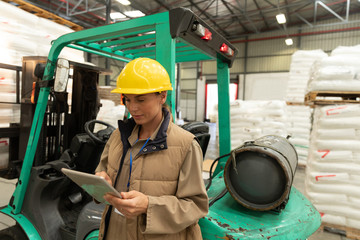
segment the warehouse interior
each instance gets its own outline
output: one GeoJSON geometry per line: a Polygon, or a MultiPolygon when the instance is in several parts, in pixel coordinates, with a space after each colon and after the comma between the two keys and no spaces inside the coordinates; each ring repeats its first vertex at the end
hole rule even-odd
{"type": "MultiPolygon", "coordinates": [[[[174,78],[174,90],[173,114],[175,123],[180,126],[192,123],[201,123],[211,136],[204,153],[203,176],[205,183],[211,178],[218,180],[213,174],[219,157],[225,153],[224,149],[235,150],[246,143],[268,135],[281,136],[294,146],[297,154],[296,167],[292,187],[300,192],[316,209],[321,219],[312,225],[321,224],[305,238],[293,232],[272,237],[271,232],[281,227],[274,225],[272,230],[252,239],[302,239],[317,240],[324,239],[337,240],[360,239],[360,73],[360,1],[356,0],[150,0],[86,0],[2,0],[0,4],[0,30],[1,34],[0,79],[0,187],[5,194],[1,198],[1,209],[5,208],[13,196],[27,151],[28,140],[32,138],[31,127],[36,116],[35,109],[40,92],[35,86],[42,79],[35,73],[38,62],[46,65],[52,44],[61,36],[105,26],[120,24],[153,15],[159,16],[178,8],[188,9],[210,29],[214,36],[222,36],[230,48],[230,52],[224,52],[231,61],[225,90],[219,79],[219,57],[197,59],[193,49],[202,48],[195,44],[177,47],[189,48],[180,60],[174,60],[175,71],[170,73],[174,78]],[[220,118],[230,122],[229,135],[225,137],[220,118]],[[228,97],[230,105],[222,105],[228,97]]],[[[53,134],[53,138],[40,141],[35,154],[34,167],[58,159],[75,135],[84,132],[84,123],[94,118],[116,127],[118,120],[126,118],[127,111],[118,95],[109,93],[116,87],[117,78],[127,62],[123,60],[129,55],[124,54],[117,58],[86,52],[82,49],[66,46],[59,56],[70,61],[70,77],[66,86],[66,94],[50,95],[49,102],[67,102],[68,110],[54,105],[47,107],[56,114],[47,116],[48,134],[53,134]],[[67,122],[66,118],[57,118],[56,111],[75,112],[69,118],[69,126],[57,128],[56,123],[67,122]],[[83,88],[96,95],[96,99],[91,99],[93,95],[84,93],[83,88]],[[62,146],[61,150],[48,147],[52,145],[62,146]],[[90,110],[98,106],[97,112],[90,110]]],[[[132,58],[140,57],[134,53],[141,48],[158,49],[151,30],[145,34],[139,33],[140,46],[119,36],[119,41],[124,40],[118,48],[122,51],[132,51],[132,58]]],[[[241,236],[250,238],[252,233],[245,234],[238,230],[234,233],[222,226],[225,234],[210,238],[203,232],[204,239],[237,239],[241,236]]],[[[20,223],[12,214],[0,215],[0,237],[3,230],[20,223]]],[[[162,59],[161,54],[168,49],[156,50],[155,59],[162,59]]],[[[15,234],[10,239],[23,239],[15,234]]],[[[204,39],[204,46],[213,39],[204,39]]],[[[107,46],[105,37],[100,45],[107,46]]],[[[152,57],[149,50],[144,56],[152,57]]],[[[73,239],[62,236],[57,239],[73,239]]]]}

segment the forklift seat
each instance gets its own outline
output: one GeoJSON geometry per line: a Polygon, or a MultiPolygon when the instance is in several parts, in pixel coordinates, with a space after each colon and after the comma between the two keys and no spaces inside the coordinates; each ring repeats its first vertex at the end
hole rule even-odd
{"type": "Polygon", "coordinates": [[[204,159],[205,155],[209,142],[210,138],[209,130],[209,126],[205,123],[201,122],[190,122],[180,126],[184,129],[194,134],[197,140],[198,141],[203,153],[203,157],[204,159]]]}

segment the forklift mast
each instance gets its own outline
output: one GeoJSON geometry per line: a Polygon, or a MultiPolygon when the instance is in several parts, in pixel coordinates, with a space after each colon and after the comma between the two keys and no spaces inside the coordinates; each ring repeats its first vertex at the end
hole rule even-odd
{"type": "MultiPolygon", "coordinates": [[[[107,70],[92,66],[74,62],[70,62],[70,67],[73,73],[70,77],[72,80],[71,99],[68,98],[69,93],[65,92],[51,92],[49,98],[46,109],[36,152],[33,166],[41,166],[47,162],[55,160],[59,158],[65,149],[69,148],[71,139],[78,133],[84,133],[84,124],[88,121],[96,118],[98,112],[100,107],[100,100],[98,90],[99,74],[110,73],[107,70]]],[[[40,87],[41,79],[34,74],[37,64],[46,64],[47,57],[31,57],[23,57],[21,86],[22,84],[21,97],[20,131],[19,138],[19,160],[24,159],[26,152],[26,148],[30,134],[30,130],[32,122],[28,120],[34,118],[35,110],[35,104],[38,98],[40,87]]]]}

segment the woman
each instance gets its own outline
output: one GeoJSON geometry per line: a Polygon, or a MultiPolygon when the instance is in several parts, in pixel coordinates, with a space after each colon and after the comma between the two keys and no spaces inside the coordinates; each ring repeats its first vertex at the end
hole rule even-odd
{"type": "Polygon", "coordinates": [[[206,215],[208,210],[208,200],[202,177],[202,150],[192,134],[175,125],[171,120],[171,115],[167,109],[162,106],[166,103],[167,90],[172,90],[169,77],[166,71],[157,61],[146,58],[140,58],[129,62],[119,75],[117,82],[117,87],[113,92],[122,93],[125,100],[125,104],[132,117],[125,121],[119,121],[119,127],[112,135],[106,145],[99,164],[96,170],[96,175],[102,176],[121,193],[122,199],[108,194],[104,196],[105,200],[111,204],[104,211],[100,228],[99,238],[108,240],[119,239],[123,240],[162,239],[172,240],[181,239],[195,240],[202,239],[198,219],[206,215]]]}

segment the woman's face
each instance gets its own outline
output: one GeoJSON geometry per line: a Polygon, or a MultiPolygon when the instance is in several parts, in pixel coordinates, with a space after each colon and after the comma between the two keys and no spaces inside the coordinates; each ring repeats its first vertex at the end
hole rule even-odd
{"type": "Polygon", "coordinates": [[[137,95],[135,94],[124,94],[125,101],[125,105],[137,124],[142,125],[150,124],[154,121],[158,121],[161,120],[162,114],[162,106],[166,100],[166,91],[159,93],[153,93],[137,95]]]}

